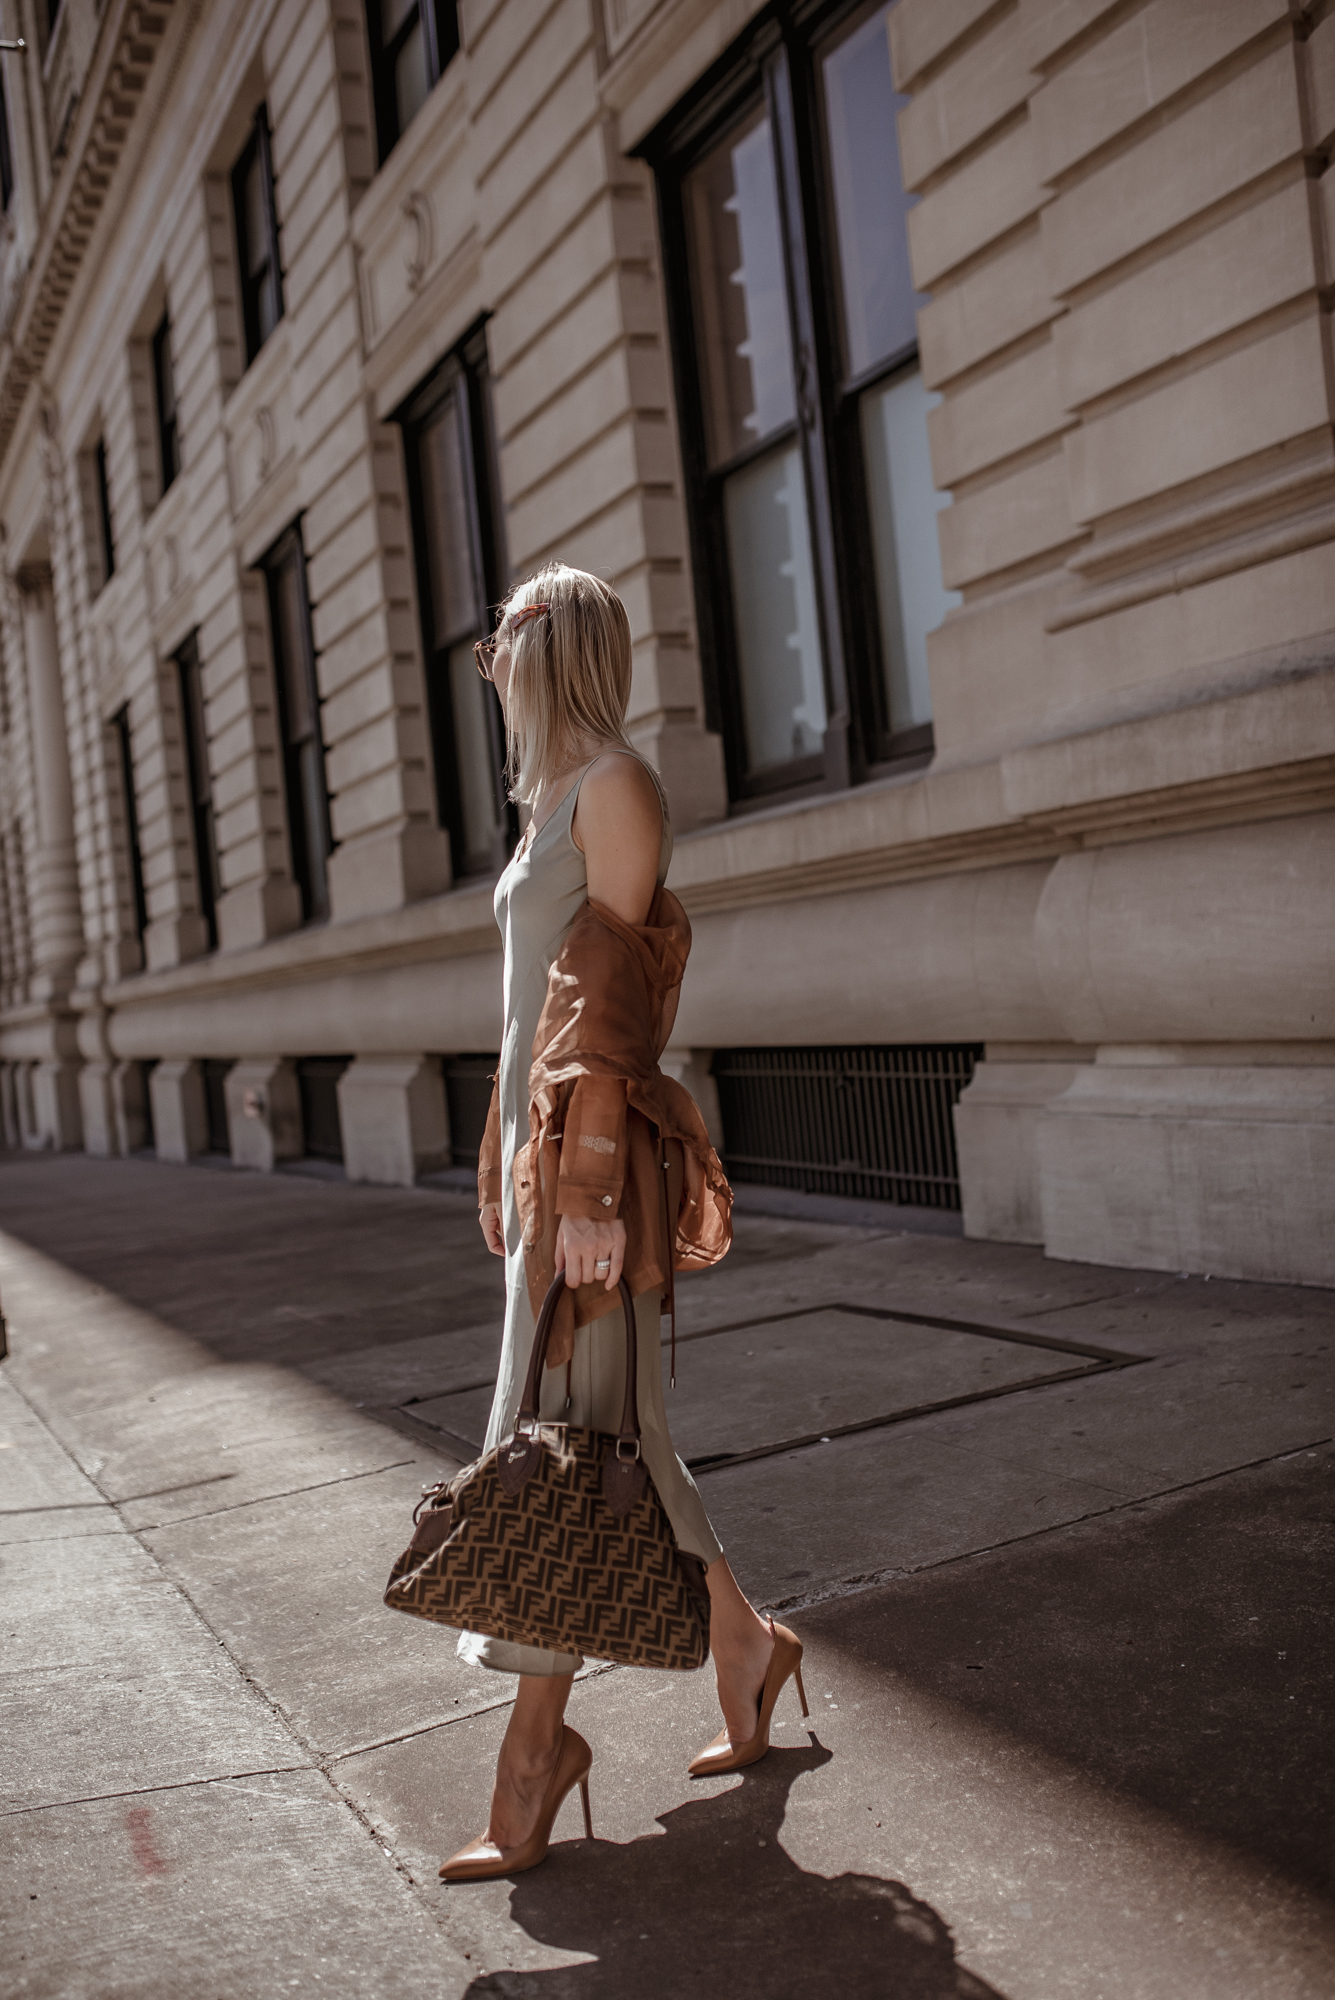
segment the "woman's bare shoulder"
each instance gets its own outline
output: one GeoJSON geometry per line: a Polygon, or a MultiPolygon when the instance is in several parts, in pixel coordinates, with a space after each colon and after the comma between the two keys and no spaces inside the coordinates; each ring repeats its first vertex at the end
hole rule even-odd
{"type": "Polygon", "coordinates": [[[586,773],[581,786],[576,813],[577,842],[586,847],[588,837],[606,835],[623,839],[629,834],[653,832],[656,841],[661,833],[663,809],[655,779],[640,759],[628,751],[612,750],[603,753],[586,773]]]}

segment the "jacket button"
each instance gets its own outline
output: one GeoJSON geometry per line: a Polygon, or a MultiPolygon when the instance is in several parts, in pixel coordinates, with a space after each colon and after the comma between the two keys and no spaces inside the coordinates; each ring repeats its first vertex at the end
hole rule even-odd
{"type": "Polygon", "coordinates": [[[609,1195],[605,1195],[601,1198],[603,1206],[612,1206],[612,1197],[609,1195]]]}

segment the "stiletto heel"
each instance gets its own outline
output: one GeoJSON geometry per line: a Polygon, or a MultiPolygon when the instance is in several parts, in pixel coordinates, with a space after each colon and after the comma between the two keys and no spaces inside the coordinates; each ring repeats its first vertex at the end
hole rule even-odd
{"type": "Polygon", "coordinates": [[[770,1619],[770,1628],[774,1641],[770,1663],[759,1695],[757,1727],[752,1737],[745,1743],[734,1745],[725,1728],[688,1766],[691,1776],[713,1775],[739,1770],[763,1758],[769,1747],[769,1733],[775,1702],[789,1676],[795,1676],[804,1717],[809,1713],[799,1670],[804,1648],[795,1634],[770,1619]]]}
{"type": "Polygon", "coordinates": [[[561,1744],[534,1830],[526,1841],[511,1849],[501,1849],[484,1834],[443,1863],[438,1872],[443,1879],[453,1882],[488,1879],[519,1873],[537,1866],[547,1855],[553,1825],[566,1796],[578,1784],[583,1805],[586,1837],[593,1838],[587,1781],[593,1758],[590,1747],[578,1733],[563,1724],[561,1744]]]}
{"type": "Polygon", "coordinates": [[[801,1706],[802,1718],[809,1718],[810,1713],[806,1699],[800,1664],[800,1661],[794,1668],[795,1683],[801,1706]]]}

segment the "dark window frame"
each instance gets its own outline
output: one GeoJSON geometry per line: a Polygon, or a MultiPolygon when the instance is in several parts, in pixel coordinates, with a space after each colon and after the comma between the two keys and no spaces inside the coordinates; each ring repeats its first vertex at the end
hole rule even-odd
{"type": "Polygon", "coordinates": [[[326,771],[326,758],[304,543],[299,516],[259,560],[266,581],[292,877],[300,892],[303,923],[326,921],[330,913],[328,864],[334,849],[326,771]],[[289,662],[284,655],[279,599],[285,572],[295,575],[299,660],[289,662]],[[307,734],[294,739],[288,676],[300,683],[312,726],[307,734]]]}
{"type": "Polygon", "coordinates": [[[934,749],[933,724],[890,727],[859,416],[859,396],[917,362],[916,341],[854,378],[843,366],[842,285],[820,92],[820,60],[878,9],[883,0],[775,0],[637,150],[655,171],[702,664],[708,726],[722,734],[732,811],[743,811],[921,767],[934,749]],[[797,400],[796,420],[721,465],[709,465],[683,189],[691,168],[763,103],[773,134],[797,400]],[[802,444],[818,621],[824,655],[827,724],[822,752],[759,772],[747,772],[723,510],[724,482],[748,463],[795,439],[802,444]]]}
{"type": "Polygon", "coordinates": [[[192,632],[173,655],[177,666],[200,915],[206,926],[210,950],[216,950],[218,942],[217,906],[222,890],[208,752],[207,717],[197,633],[192,632]]]}
{"type": "Polygon", "coordinates": [[[93,452],[93,465],[96,493],[103,573],[103,586],[114,575],[116,566],[114,529],[111,505],[105,438],[102,434],[97,440],[93,452]]]}
{"type": "Polygon", "coordinates": [[[159,497],[163,496],[174,482],[180,470],[178,417],[171,347],[171,326],[169,312],[165,309],[150,341],[157,424],[160,478],[159,497]]]}
{"type": "Polygon", "coordinates": [[[473,636],[486,637],[492,625],[494,608],[504,601],[508,581],[485,322],[475,327],[412,393],[394,416],[403,435],[439,823],[449,836],[455,879],[503,869],[518,835],[518,817],[504,787],[504,727],[498,700],[493,693],[488,709],[495,768],[498,829],[494,849],[485,862],[469,867],[459,774],[459,740],[447,668],[448,649],[468,639],[473,628],[436,633],[427,553],[428,523],[418,452],[422,434],[450,397],[462,397],[469,421],[461,428],[467,458],[466,485],[471,503],[472,558],[482,616],[473,636]]]}
{"type": "Polygon", "coordinates": [[[2,66],[0,66],[0,209],[8,210],[15,191],[15,179],[6,90],[2,66]]]}
{"type": "Polygon", "coordinates": [[[127,858],[137,939],[142,944],[148,924],[148,915],[138,820],[137,799],[133,761],[133,744],[128,701],[110,719],[117,738],[122,789],[122,801],[125,821],[127,858]]]}
{"type": "Polygon", "coordinates": [[[417,0],[388,41],[383,36],[383,0],[367,0],[366,14],[379,165],[383,165],[406,128],[400,125],[395,70],[400,53],[416,27],[421,29],[429,91],[434,88],[461,47],[457,0],[417,0]]]}
{"type": "Polygon", "coordinates": [[[250,366],[285,315],[283,280],[273,172],[271,138],[266,105],[261,104],[256,112],[251,135],[232,169],[231,187],[240,299],[247,362],[250,366]],[[264,258],[257,262],[252,254],[257,247],[249,241],[245,194],[246,180],[258,162],[260,179],[264,258]],[[274,315],[272,325],[265,327],[261,310],[263,289],[271,275],[274,289],[274,315]]]}

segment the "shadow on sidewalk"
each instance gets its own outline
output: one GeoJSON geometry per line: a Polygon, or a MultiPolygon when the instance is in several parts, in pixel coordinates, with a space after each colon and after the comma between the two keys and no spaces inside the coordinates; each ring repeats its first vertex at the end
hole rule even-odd
{"type": "Polygon", "coordinates": [[[1023,1745],[1169,1817],[1186,1835],[1220,1841],[1328,1897],[1334,1888],[1335,1788],[1328,1727],[1335,1681],[1335,1453],[1327,1444],[1045,1536],[996,1550],[803,1613],[803,1639],[831,1648],[826,1672],[849,1675],[849,1689],[870,1704],[894,1681],[951,1704],[961,1723],[973,1716],[1018,1749],[1023,1745]]]}
{"type": "Polygon", "coordinates": [[[531,1972],[501,1971],[483,1975],[467,1988],[467,2000],[626,2000],[630,1996],[718,1995],[718,2000],[798,2000],[798,1996],[894,1994],[896,2000],[1002,2000],[1004,1996],[957,1964],[950,1932],[935,1911],[898,1882],[854,1873],[828,1879],[797,1867],[778,1842],[790,1790],[797,1779],[828,1764],[832,1754],[813,1737],[807,1749],[776,1748],[730,1790],[688,1802],[659,1818],[664,1832],[627,1843],[562,1843],[544,1866],[515,1880],[510,1899],[510,1919],[531,1937],[550,1948],[592,1954],[592,1962],[531,1972]]]}

